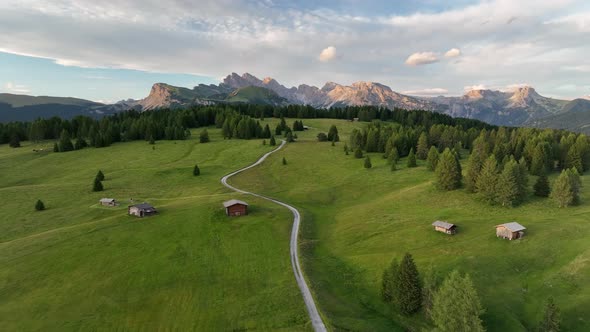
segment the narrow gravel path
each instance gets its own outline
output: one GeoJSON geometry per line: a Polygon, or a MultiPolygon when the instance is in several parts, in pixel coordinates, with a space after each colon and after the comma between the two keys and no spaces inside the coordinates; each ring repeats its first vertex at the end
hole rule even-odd
{"type": "Polygon", "coordinates": [[[267,200],[287,208],[292,212],[294,218],[290,242],[290,253],[293,270],[297,283],[303,296],[304,301],[313,326],[314,330],[320,332],[327,331],[319,313],[311,293],[303,275],[300,266],[298,255],[298,244],[297,242],[301,217],[299,211],[294,207],[283,202],[258,194],[242,190],[234,187],[227,183],[228,179],[237,174],[261,164],[268,156],[284,147],[286,142],[282,141],[280,146],[264,155],[257,161],[253,164],[229,174],[225,176],[221,179],[221,183],[226,187],[237,192],[254,196],[267,200]]]}

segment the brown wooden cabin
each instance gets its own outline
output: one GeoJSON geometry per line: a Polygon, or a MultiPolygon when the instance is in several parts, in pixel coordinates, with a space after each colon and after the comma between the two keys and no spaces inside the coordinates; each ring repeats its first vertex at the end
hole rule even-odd
{"type": "Polygon", "coordinates": [[[248,213],[248,204],[245,202],[238,200],[233,199],[223,203],[224,208],[225,207],[227,217],[228,216],[238,216],[247,215],[248,213]]]}
{"type": "Polygon", "coordinates": [[[443,221],[436,221],[431,225],[434,226],[435,231],[441,232],[447,234],[453,235],[456,234],[457,230],[457,226],[453,224],[443,221]]]}
{"type": "Polygon", "coordinates": [[[523,232],[527,229],[525,227],[516,222],[512,222],[503,224],[496,226],[496,233],[497,237],[502,237],[502,238],[511,240],[515,239],[519,239],[523,237],[525,233],[523,232]]]}
{"type": "Polygon", "coordinates": [[[117,203],[115,199],[111,198],[103,198],[99,200],[99,203],[103,206],[117,206],[117,203]]]}
{"type": "Polygon", "coordinates": [[[158,213],[156,209],[151,205],[147,203],[144,202],[144,203],[133,205],[128,206],[128,214],[130,215],[134,215],[138,217],[142,218],[146,216],[150,216],[154,215],[158,213]]]}

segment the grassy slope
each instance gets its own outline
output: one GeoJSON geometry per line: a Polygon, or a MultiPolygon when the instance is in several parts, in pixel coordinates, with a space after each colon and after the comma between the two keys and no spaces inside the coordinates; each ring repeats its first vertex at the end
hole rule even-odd
{"type": "Polygon", "coordinates": [[[343,155],[343,144],[318,143],[313,140],[319,130],[327,131],[330,124],[336,123],[344,139],[352,127],[362,124],[331,120],[304,120],[313,130],[299,134],[301,140],[269,158],[265,164],[234,179],[233,184],[283,199],[304,210],[302,244],[306,257],[305,265],[320,307],[333,329],[383,331],[392,329],[401,330],[400,325],[416,329],[425,326],[420,316],[405,318],[392,314],[379,300],[380,277],[383,270],[393,257],[400,258],[406,252],[412,252],[422,272],[430,265],[443,274],[453,269],[469,273],[473,278],[487,311],[483,318],[488,331],[523,331],[533,329],[539,319],[543,303],[548,296],[553,295],[562,310],[564,331],[586,331],[590,329],[589,311],[590,299],[590,227],[587,216],[590,211],[590,180],[585,176],[581,206],[558,210],[549,200],[532,198],[521,207],[509,209],[489,206],[463,191],[439,192],[432,187],[434,175],[423,167],[406,169],[404,159],[399,164],[401,169],[392,173],[380,155],[371,154],[374,169],[363,169],[363,160],[343,155]],[[500,240],[495,237],[494,225],[513,220],[520,222],[528,228],[527,238],[519,241],[500,240]],[[460,233],[452,237],[434,232],[429,224],[438,218],[459,224],[460,233]],[[289,161],[287,166],[280,165],[283,156],[289,161]]]}
{"type": "Polygon", "coordinates": [[[77,98],[65,97],[34,96],[24,95],[11,94],[5,93],[0,93],[0,103],[6,103],[11,105],[15,108],[19,107],[36,105],[51,104],[71,105],[82,106],[92,106],[99,105],[101,104],[91,101],[77,98]]]}
{"type": "MultiPolygon", "coordinates": [[[[290,214],[287,210],[254,198],[236,196],[220,185],[219,178],[230,171],[251,163],[271,148],[261,146],[259,141],[222,141],[217,130],[210,129],[213,142],[201,145],[195,140],[172,142],[157,142],[155,151],[145,142],[120,143],[104,149],[89,149],[61,154],[53,153],[38,154],[31,151],[42,146],[27,143],[19,150],[0,145],[0,199],[3,203],[0,219],[0,315],[6,330],[162,330],[237,330],[241,329],[310,330],[310,325],[290,267],[288,242],[291,224],[290,214]],[[137,201],[149,201],[162,211],[160,215],[142,220],[126,216],[126,203],[131,196],[137,201]],[[233,197],[245,199],[251,203],[251,215],[235,219],[226,219],[220,202],[233,197]],[[90,192],[93,176],[101,168],[107,177],[103,194],[90,192]],[[120,208],[103,208],[95,204],[100,197],[115,197],[123,203],[120,208]],[[42,212],[33,212],[34,201],[42,198],[48,209],[42,212]],[[197,161],[203,175],[193,178],[192,168],[197,161]]],[[[50,150],[52,142],[43,146],[50,150]]]]}

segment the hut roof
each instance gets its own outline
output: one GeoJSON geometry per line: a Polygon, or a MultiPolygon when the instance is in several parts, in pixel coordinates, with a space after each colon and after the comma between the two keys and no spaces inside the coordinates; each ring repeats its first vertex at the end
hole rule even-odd
{"type": "Polygon", "coordinates": [[[102,198],[98,201],[102,203],[103,202],[108,203],[115,202],[115,199],[113,198],[102,198]]]}
{"type": "Polygon", "coordinates": [[[245,202],[240,200],[233,199],[225,202],[223,202],[223,204],[225,208],[235,205],[239,204],[242,205],[248,206],[249,205],[245,202]]]}
{"type": "Polygon", "coordinates": [[[446,229],[452,229],[450,228],[455,227],[455,225],[444,221],[436,221],[431,224],[436,227],[440,227],[446,229]]]}
{"type": "Polygon", "coordinates": [[[516,222],[511,222],[495,226],[498,227],[502,226],[508,229],[513,232],[516,232],[521,231],[526,229],[525,227],[516,222]]]}
{"type": "Polygon", "coordinates": [[[144,202],[139,204],[131,205],[133,207],[137,207],[135,208],[146,210],[151,209],[155,209],[151,204],[147,203],[144,202]]]}

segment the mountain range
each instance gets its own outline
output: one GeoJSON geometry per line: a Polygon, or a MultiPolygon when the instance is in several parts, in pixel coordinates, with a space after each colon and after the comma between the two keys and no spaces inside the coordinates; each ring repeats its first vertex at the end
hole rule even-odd
{"type": "Polygon", "coordinates": [[[537,93],[534,88],[526,86],[507,91],[499,91],[483,89],[472,90],[459,97],[423,97],[411,96],[396,92],[384,84],[372,82],[357,82],[350,85],[345,85],[329,82],[320,88],[304,84],[288,88],[269,77],[261,79],[247,73],[240,75],[233,73],[225,77],[219,85],[207,85],[201,84],[191,89],[162,83],[154,83],[148,96],[140,100],[127,100],[108,105],[75,98],[39,97],[0,94],[0,121],[19,121],[56,115],[67,118],[82,114],[97,117],[129,109],[145,111],[160,108],[176,108],[199,104],[231,103],[238,102],[282,106],[292,104],[309,105],[320,108],[369,105],[389,108],[420,109],[438,112],[453,116],[476,119],[497,125],[568,129],[581,132],[590,133],[590,100],[582,98],[570,101],[544,97],[537,93]]]}

